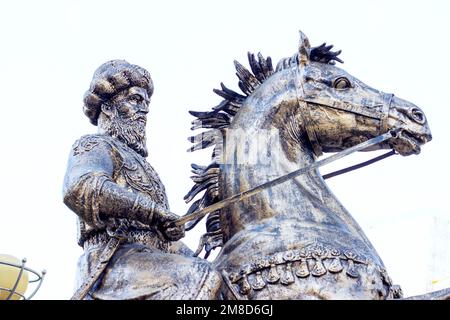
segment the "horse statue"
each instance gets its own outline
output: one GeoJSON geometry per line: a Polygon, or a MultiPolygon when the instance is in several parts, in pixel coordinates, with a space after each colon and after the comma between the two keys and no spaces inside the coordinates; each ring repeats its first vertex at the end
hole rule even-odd
{"type": "MultiPolygon", "coordinates": [[[[335,61],[342,62],[330,44],[311,48],[308,38],[301,31],[298,51],[294,56],[282,59],[274,69],[270,58],[248,53],[251,71],[235,61],[241,95],[221,84],[221,89],[213,90],[224,100],[210,112],[189,111],[195,118],[193,129],[205,128],[210,129],[188,139],[195,144],[188,152],[214,146],[211,165],[206,166],[192,165],[195,185],[185,197],[186,202],[192,201],[199,193],[204,192],[190,207],[188,214],[298,169],[312,164],[324,153],[341,151],[387,132],[393,132],[392,138],[363,150],[391,149],[403,156],[419,153],[422,145],[432,139],[426,117],[420,108],[405,100],[370,87],[335,65],[335,61]]],[[[378,253],[357,223],[329,189],[317,169],[295,178],[209,214],[206,221],[207,233],[203,236],[197,255],[204,247],[207,255],[216,247],[223,247],[212,264],[222,274],[224,282],[223,298],[228,299],[393,299],[402,297],[401,288],[393,284],[378,253]]],[[[192,229],[200,219],[187,223],[186,230],[192,229]]]]}

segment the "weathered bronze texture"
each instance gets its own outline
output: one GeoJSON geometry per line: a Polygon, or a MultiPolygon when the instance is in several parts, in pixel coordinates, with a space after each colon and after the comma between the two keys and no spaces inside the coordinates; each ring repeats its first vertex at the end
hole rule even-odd
{"type": "MultiPolygon", "coordinates": [[[[313,163],[309,165],[257,186],[229,197],[213,204],[207,207],[186,215],[173,222],[170,222],[169,225],[176,226],[184,226],[187,222],[196,221],[209,213],[225,208],[235,203],[242,201],[263,191],[293,179],[301,175],[309,173],[311,171],[333,162],[353,153],[363,150],[392,138],[396,134],[393,130],[392,132],[387,132],[374,138],[367,140],[333,155],[313,163]]],[[[341,174],[342,171],[354,170],[354,167],[358,168],[361,166],[365,166],[367,162],[366,162],[350,167],[329,174],[322,177],[325,179],[332,176],[341,174]]],[[[391,151],[381,156],[368,161],[369,164],[396,153],[391,151]]]]}
{"type": "MultiPolygon", "coordinates": [[[[292,57],[282,59],[274,70],[270,58],[248,54],[251,71],[235,61],[241,94],[223,86],[215,91],[224,100],[210,112],[191,112],[196,118],[193,129],[204,128],[211,129],[189,139],[195,144],[189,152],[214,146],[212,161],[208,166],[192,165],[195,185],[185,197],[185,202],[190,202],[203,190],[203,195],[191,205],[188,213],[194,213],[220,201],[239,194],[313,163],[325,152],[338,152],[391,131],[394,137],[364,150],[391,149],[404,156],[419,153],[421,145],[433,139],[424,113],[414,104],[370,87],[335,65],[335,61],[342,62],[338,56],[340,52],[331,51],[332,46],[311,47],[305,35],[301,31],[299,49],[292,57]]],[[[357,223],[328,188],[318,170],[313,170],[234,203],[210,214],[206,220],[207,232],[203,237],[197,254],[204,245],[207,256],[214,247],[223,247],[212,265],[224,276],[223,296],[227,299],[390,299],[402,297],[401,289],[393,284],[380,257],[357,223]]],[[[185,225],[188,231],[198,222],[200,218],[185,225]]]]}
{"type": "Polygon", "coordinates": [[[79,245],[85,249],[79,260],[78,284],[80,289],[74,294],[75,299],[217,299],[222,278],[211,267],[207,261],[192,257],[192,251],[178,240],[184,236],[184,227],[164,227],[168,222],[177,220],[178,216],[170,212],[164,186],[152,166],[146,161],[147,153],[145,130],[148,108],[153,91],[153,85],[150,75],[145,69],[122,60],[108,61],[98,68],[84,97],[84,111],[91,123],[98,126],[98,134],[82,136],[73,146],[69,158],[63,189],[64,203],[79,217],[79,245]]]}
{"type": "MultiPolygon", "coordinates": [[[[84,97],[84,112],[99,129],[97,134],[83,136],[72,146],[63,187],[64,203],[77,214],[79,221],[79,244],[85,250],[79,261],[78,288],[73,299],[397,299],[402,297],[401,288],[392,283],[378,254],[357,223],[327,187],[317,167],[355,151],[390,149],[404,156],[420,153],[420,146],[432,139],[425,114],[414,104],[372,88],[335,66],[335,61],[342,62],[330,45],[312,46],[301,31],[299,50],[291,57],[282,59],[274,70],[270,57],[248,54],[251,71],[235,61],[241,94],[222,86],[215,92],[225,100],[208,112],[191,112],[196,118],[193,129],[205,128],[210,129],[188,139],[195,144],[189,152],[214,146],[211,164],[206,166],[192,165],[194,186],[185,197],[186,203],[196,199],[183,218],[170,212],[164,186],[153,168],[147,161],[145,126],[153,85],[150,75],[145,69],[122,60],[109,61],[98,68],[84,97]],[[206,220],[207,233],[203,236],[195,254],[179,240],[201,220],[205,212],[209,213],[206,220]],[[196,257],[204,247],[207,257],[215,247],[223,247],[212,263],[196,257]],[[323,160],[317,158],[328,152],[340,152],[323,160]]],[[[448,299],[450,289],[410,299],[448,299]]]]}

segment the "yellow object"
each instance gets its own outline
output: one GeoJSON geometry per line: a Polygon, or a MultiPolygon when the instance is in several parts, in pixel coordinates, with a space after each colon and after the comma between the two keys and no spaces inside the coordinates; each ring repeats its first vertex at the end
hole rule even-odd
{"type": "Polygon", "coordinates": [[[438,279],[436,280],[432,280],[431,282],[433,285],[444,280],[450,279],[450,277],[446,277],[444,278],[438,279]]]}
{"type": "MultiPolygon", "coordinates": [[[[0,300],[6,300],[11,292],[3,289],[6,289],[12,290],[17,280],[20,271],[21,261],[13,256],[4,254],[0,254],[0,300]],[[4,264],[4,262],[13,264],[17,265],[17,267],[4,264]]],[[[25,269],[21,276],[15,292],[24,295],[28,285],[28,273],[25,269]]],[[[17,300],[21,299],[21,296],[17,294],[13,294],[10,299],[13,300],[17,300]]]]}

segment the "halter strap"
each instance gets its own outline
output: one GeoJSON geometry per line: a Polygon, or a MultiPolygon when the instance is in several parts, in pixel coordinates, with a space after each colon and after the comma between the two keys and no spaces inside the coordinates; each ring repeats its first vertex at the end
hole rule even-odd
{"type": "MultiPolygon", "coordinates": [[[[340,110],[379,120],[379,125],[378,134],[381,136],[388,133],[388,120],[391,109],[391,103],[395,94],[382,93],[383,105],[374,105],[370,108],[352,103],[339,101],[335,101],[330,105],[328,101],[320,97],[314,96],[307,96],[303,87],[303,73],[304,67],[300,64],[296,64],[296,67],[290,69],[295,73],[296,81],[297,100],[303,117],[305,130],[315,155],[319,157],[323,154],[322,148],[319,143],[318,138],[316,133],[318,129],[315,123],[312,119],[308,103],[312,103],[317,105],[340,110]],[[375,108],[380,107],[380,111],[375,108]]],[[[363,167],[384,159],[397,153],[393,150],[382,155],[361,163],[332,172],[323,176],[326,179],[346,173],[363,167]]]]}
{"type": "Polygon", "coordinates": [[[383,100],[382,113],[382,117],[380,121],[379,133],[382,134],[388,131],[388,120],[391,109],[391,105],[394,95],[395,94],[391,94],[383,93],[383,100]]]}
{"type": "Polygon", "coordinates": [[[323,154],[322,147],[321,147],[316,133],[317,131],[317,127],[312,120],[310,109],[307,104],[306,100],[299,98],[305,96],[305,92],[303,86],[303,82],[300,80],[304,78],[302,74],[304,69],[300,64],[296,64],[297,68],[291,68],[291,70],[294,74],[294,78],[297,79],[295,86],[297,93],[297,101],[301,111],[303,117],[305,130],[313,150],[314,154],[318,157],[323,154]]]}
{"type": "Polygon", "coordinates": [[[370,118],[376,119],[381,121],[383,118],[383,112],[378,112],[380,111],[370,109],[359,105],[351,104],[347,102],[335,101],[334,100],[332,104],[328,104],[324,99],[320,97],[315,97],[307,96],[300,99],[308,103],[312,103],[327,107],[344,111],[364,116],[370,118]]]}
{"type": "Polygon", "coordinates": [[[374,105],[371,109],[360,105],[351,104],[347,102],[335,101],[330,105],[323,98],[319,97],[315,97],[307,96],[303,98],[299,98],[299,102],[300,101],[308,103],[312,103],[323,106],[344,111],[364,116],[370,118],[376,119],[380,121],[379,126],[379,130],[378,134],[382,134],[388,132],[388,120],[391,108],[391,104],[394,96],[394,94],[388,93],[383,93],[383,105],[374,105]],[[376,110],[375,107],[381,107],[381,111],[376,110]]]}
{"type": "Polygon", "coordinates": [[[332,104],[320,97],[306,95],[303,85],[303,72],[304,68],[300,63],[294,68],[290,68],[297,78],[296,84],[297,100],[303,116],[305,130],[312,147],[314,154],[318,157],[323,154],[322,148],[319,143],[317,133],[318,128],[317,127],[312,119],[308,103],[312,103],[317,105],[340,110],[379,120],[379,127],[378,134],[380,135],[388,132],[388,120],[391,108],[391,104],[394,96],[394,94],[383,93],[383,105],[374,105],[370,108],[360,105],[343,101],[333,101],[332,104]],[[377,110],[376,107],[381,107],[381,111],[377,110]]]}

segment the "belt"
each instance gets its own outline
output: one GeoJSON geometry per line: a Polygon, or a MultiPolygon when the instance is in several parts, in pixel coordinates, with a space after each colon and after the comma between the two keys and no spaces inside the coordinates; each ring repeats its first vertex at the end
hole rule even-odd
{"type": "MultiPolygon", "coordinates": [[[[122,243],[139,243],[148,247],[154,248],[168,252],[170,244],[168,241],[163,240],[154,232],[150,230],[146,230],[138,229],[134,230],[132,229],[126,232],[126,240],[122,243]]],[[[106,231],[94,234],[86,239],[83,244],[83,247],[85,251],[105,246],[111,238],[106,231]]]]}

